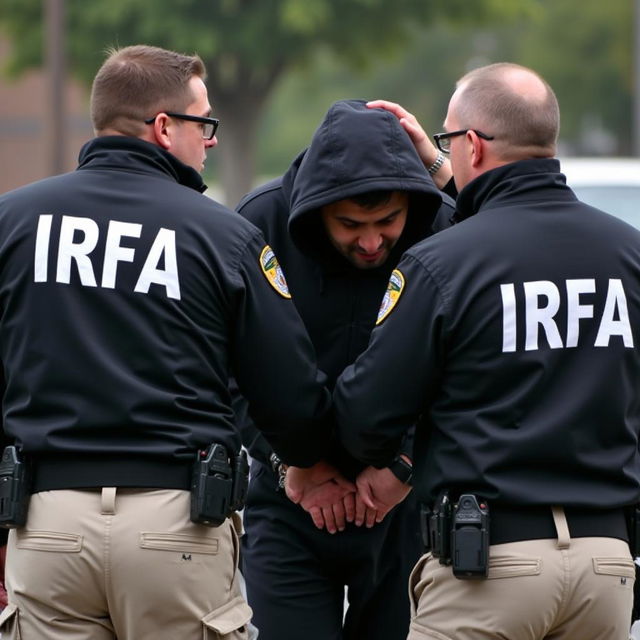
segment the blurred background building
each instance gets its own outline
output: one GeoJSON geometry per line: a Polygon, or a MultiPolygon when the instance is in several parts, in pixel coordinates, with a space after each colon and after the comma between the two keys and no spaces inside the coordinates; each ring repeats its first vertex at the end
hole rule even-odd
{"type": "MultiPolygon", "coordinates": [[[[51,161],[47,146],[50,133],[46,131],[51,101],[47,75],[44,70],[31,70],[12,81],[0,79],[0,193],[47,176],[51,174],[51,161]]],[[[77,164],[78,151],[83,143],[92,137],[93,133],[88,114],[88,91],[77,82],[67,79],[64,91],[66,130],[67,137],[63,162],[63,170],[72,170],[77,164]]],[[[6,61],[10,51],[10,44],[6,38],[0,37],[0,69],[6,61]]]]}

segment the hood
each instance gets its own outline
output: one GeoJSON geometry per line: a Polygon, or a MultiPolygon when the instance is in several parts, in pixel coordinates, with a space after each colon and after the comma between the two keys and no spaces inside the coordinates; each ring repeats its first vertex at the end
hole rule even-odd
{"type": "Polygon", "coordinates": [[[323,227],[319,212],[320,206],[370,191],[383,190],[399,190],[411,193],[407,224],[398,244],[402,251],[430,233],[435,215],[442,201],[442,197],[420,159],[410,138],[394,115],[382,109],[368,109],[364,100],[342,100],[333,104],[313,136],[310,146],[298,156],[283,178],[283,187],[290,200],[289,231],[298,248],[307,253],[324,253],[330,244],[323,227]]]}

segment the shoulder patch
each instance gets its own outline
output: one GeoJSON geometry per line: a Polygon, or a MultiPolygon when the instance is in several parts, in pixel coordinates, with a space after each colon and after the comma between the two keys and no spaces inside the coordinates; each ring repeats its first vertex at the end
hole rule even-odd
{"type": "Polygon", "coordinates": [[[380,325],[383,321],[391,312],[396,305],[401,295],[405,285],[405,279],[402,273],[396,268],[392,273],[377,316],[376,325],[380,325]]]}
{"type": "Polygon", "coordinates": [[[262,251],[259,259],[261,268],[266,278],[271,285],[279,294],[285,298],[290,299],[291,295],[289,291],[283,271],[272,249],[267,244],[262,251]]]}

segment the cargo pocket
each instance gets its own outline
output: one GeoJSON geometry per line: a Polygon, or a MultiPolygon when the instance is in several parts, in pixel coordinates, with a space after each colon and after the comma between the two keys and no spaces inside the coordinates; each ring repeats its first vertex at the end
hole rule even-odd
{"type": "Polygon", "coordinates": [[[21,637],[19,627],[19,622],[18,609],[17,605],[9,603],[4,609],[0,615],[0,635],[3,640],[20,640],[21,637]]]}
{"type": "Polygon", "coordinates": [[[249,634],[247,626],[251,619],[252,615],[252,610],[243,598],[238,596],[202,618],[203,628],[203,640],[248,640],[249,634]]]}

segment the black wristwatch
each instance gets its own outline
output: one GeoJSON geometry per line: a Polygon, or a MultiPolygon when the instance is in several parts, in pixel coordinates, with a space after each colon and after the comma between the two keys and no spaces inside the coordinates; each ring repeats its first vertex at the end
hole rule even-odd
{"type": "Polygon", "coordinates": [[[405,460],[402,456],[398,455],[388,467],[391,472],[404,484],[411,484],[413,470],[412,465],[405,460]]]}

